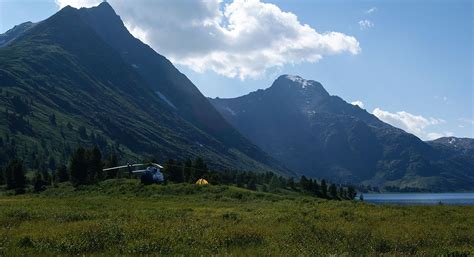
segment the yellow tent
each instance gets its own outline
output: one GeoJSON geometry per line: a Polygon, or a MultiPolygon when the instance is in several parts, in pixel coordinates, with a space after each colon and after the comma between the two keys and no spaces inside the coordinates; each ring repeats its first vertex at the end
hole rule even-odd
{"type": "Polygon", "coordinates": [[[201,178],[197,180],[196,183],[198,185],[206,185],[210,183],[206,180],[202,178],[201,178]]]}

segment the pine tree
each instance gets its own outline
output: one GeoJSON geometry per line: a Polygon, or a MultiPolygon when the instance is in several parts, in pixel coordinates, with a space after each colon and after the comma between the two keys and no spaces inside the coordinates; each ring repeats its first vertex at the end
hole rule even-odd
{"type": "Polygon", "coordinates": [[[333,199],[338,199],[337,190],[337,188],[335,184],[331,184],[329,187],[330,198],[331,197],[333,199]]]}
{"type": "Polygon", "coordinates": [[[45,181],[44,180],[40,172],[38,171],[35,172],[32,182],[33,186],[34,193],[35,192],[40,192],[45,190],[46,188],[47,182],[45,181]]]}
{"type": "Polygon", "coordinates": [[[355,199],[355,198],[357,194],[357,193],[354,187],[350,186],[349,186],[347,190],[347,192],[348,198],[352,200],[355,199]]]}
{"type": "Polygon", "coordinates": [[[195,180],[202,178],[207,174],[208,170],[208,168],[204,161],[201,157],[199,157],[195,159],[193,166],[195,170],[195,180]]]}
{"type": "Polygon", "coordinates": [[[165,178],[170,181],[176,183],[180,183],[184,182],[184,177],[182,164],[179,163],[172,159],[169,159],[165,164],[165,168],[164,170],[165,174],[165,178]]]}
{"type": "Polygon", "coordinates": [[[58,182],[65,182],[69,180],[69,175],[66,166],[63,165],[59,167],[56,174],[56,178],[58,182]]]}
{"type": "Polygon", "coordinates": [[[286,183],[289,188],[293,190],[295,189],[295,183],[293,177],[291,177],[287,179],[287,183],[286,183]]]}
{"type": "Polygon", "coordinates": [[[303,189],[308,191],[310,187],[310,181],[304,176],[303,175],[300,179],[300,182],[299,183],[302,188],[303,189]]]}
{"type": "Polygon", "coordinates": [[[321,182],[321,191],[322,197],[327,198],[328,196],[328,189],[326,181],[323,179],[321,182]]]}
{"type": "Polygon", "coordinates": [[[79,147],[74,153],[71,159],[69,168],[70,172],[70,179],[71,183],[75,186],[86,184],[88,179],[86,153],[85,149],[81,147],[79,147]]]}
{"type": "Polygon", "coordinates": [[[321,197],[322,193],[321,194],[321,189],[317,181],[318,180],[314,180],[312,184],[312,192],[316,195],[320,197],[321,197]]]}
{"type": "Polygon", "coordinates": [[[48,171],[46,164],[42,163],[39,167],[39,172],[41,176],[42,181],[46,184],[44,185],[50,185],[52,181],[51,177],[48,171]]]}
{"type": "Polygon", "coordinates": [[[250,190],[255,190],[253,191],[257,190],[256,182],[254,178],[250,178],[248,182],[247,183],[246,188],[250,190]]]}
{"type": "Polygon", "coordinates": [[[270,191],[276,191],[279,187],[280,189],[280,182],[279,178],[275,175],[274,174],[270,181],[269,186],[270,191]]]}
{"type": "Polygon", "coordinates": [[[22,161],[14,159],[10,161],[5,170],[5,178],[7,186],[7,189],[14,189],[17,194],[24,193],[25,188],[26,184],[26,179],[23,167],[23,165],[22,161]]]}
{"type": "Polygon", "coordinates": [[[184,169],[184,175],[185,181],[187,181],[189,183],[193,183],[196,181],[194,172],[193,165],[192,161],[189,159],[188,158],[185,162],[184,169]]]}
{"type": "MultiPolygon", "coordinates": [[[[114,154],[110,154],[106,160],[105,163],[105,167],[109,168],[118,166],[118,159],[116,155],[114,154]]],[[[105,175],[107,180],[108,179],[117,178],[117,169],[113,169],[115,170],[110,170],[106,171],[105,175]]]]}
{"type": "Polygon", "coordinates": [[[90,185],[98,181],[105,179],[105,177],[102,170],[103,168],[102,160],[102,156],[100,151],[96,145],[95,147],[87,151],[86,150],[87,172],[87,181],[90,185]]]}

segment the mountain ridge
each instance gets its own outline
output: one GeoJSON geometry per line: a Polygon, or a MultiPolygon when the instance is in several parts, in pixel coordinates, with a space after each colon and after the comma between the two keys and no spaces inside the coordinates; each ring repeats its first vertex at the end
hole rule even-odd
{"type": "MultiPolygon", "coordinates": [[[[225,99],[217,98],[209,100],[223,115],[231,123],[243,134],[275,158],[285,163],[296,172],[312,177],[331,178],[336,181],[367,184],[375,186],[390,186],[425,189],[443,191],[455,188],[461,176],[464,180],[474,182],[474,172],[467,163],[459,169],[455,163],[460,157],[456,160],[448,158],[446,152],[424,142],[415,136],[381,121],[375,116],[360,108],[346,102],[338,96],[329,95],[320,83],[293,75],[282,75],[277,78],[268,89],[256,91],[240,97],[225,99]],[[450,167],[457,167],[452,173],[448,172],[450,167]],[[453,181],[451,174],[458,177],[453,181]]],[[[461,187],[472,189],[472,183],[461,187]]]]}
{"type": "MultiPolygon", "coordinates": [[[[18,36],[7,46],[0,48],[0,83],[2,94],[0,98],[6,116],[0,124],[0,130],[8,146],[21,157],[32,159],[25,162],[33,167],[35,162],[43,162],[50,156],[64,161],[74,146],[100,143],[106,153],[117,152],[124,158],[136,158],[141,155],[154,156],[162,161],[167,157],[183,159],[201,156],[208,159],[211,165],[221,168],[271,170],[281,173],[288,172],[236,131],[221,117],[224,125],[218,125],[220,114],[215,111],[217,116],[215,125],[226,129],[219,137],[215,137],[206,127],[170,107],[170,101],[181,107],[171,96],[157,93],[146,78],[141,74],[117,51],[117,47],[104,40],[97,27],[91,26],[91,20],[103,11],[114,12],[110,5],[102,3],[99,7],[79,10],[69,6],[62,9],[54,15],[18,36]],[[40,148],[34,157],[28,157],[35,148],[40,148]]],[[[166,73],[170,78],[179,73],[163,56],[162,65],[154,71],[159,74],[166,73]],[[176,73],[169,74],[170,69],[176,73]]],[[[193,88],[198,92],[187,97],[202,97],[206,103],[213,108],[187,78],[188,83],[180,89],[193,88]]],[[[119,18],[111,22],[114,29],[124,25],[119,18]]],[[[8,159],[5,153],[0,153],[0,160],[8,159]]],[[[132,38],[128,41],[137,44],[132,38]]],[[[214,124],[204,124],[210,127],[214,124]]]]}

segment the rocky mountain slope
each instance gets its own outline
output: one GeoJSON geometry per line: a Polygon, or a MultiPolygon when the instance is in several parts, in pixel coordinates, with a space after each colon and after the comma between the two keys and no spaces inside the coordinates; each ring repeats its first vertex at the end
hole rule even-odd
{"type": "Polygon", "coordinates": [[[383,187],[388,186],[434,190],[439,191],[474,189],[474,169],[472,156],[462,159],[449,157],[450,150],[443,151],[429,143],[424,142],[415,136],[382,122],[373,115],[362,109],[346,102],[338,96],[331,96],[318,82],[291,75],[282,75],[269,88],[231,99],[210,99],[211,103],[220,111],[222,115],[242,133],[275,158],[287,164],[289,168],[308,176],[326,178],[343,182],[362,183],[383,187]]]}
{"type": "Polygon", "coordinates": [[[64,163],[74,148],[80,145],[98,144],[106,153],[116,152],[124,160],[134,161],[146,155],[160,160],[167,158],[182,158],[202,156],[215,167],[241,169],[286,171],[271,158],[239,133],[214,109],[196,87],[165,58],[129,34],[122,22],[109,4],[104,2],[97,7],[77,10],[68,6],[48,19],[18,33],[9,43],[0,49],[0,106],[3,117],[0,121],[0,134],[4,148],[0,154],[0,160],[4,161],[15,155],[26,160],[28,165],[35,166],[53,158],[64,163]]]}

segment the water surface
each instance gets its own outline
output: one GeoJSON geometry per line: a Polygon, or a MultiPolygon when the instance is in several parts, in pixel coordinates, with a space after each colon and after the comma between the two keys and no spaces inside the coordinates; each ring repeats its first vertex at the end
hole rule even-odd
{"type": "Polygon", "coordinates": [[[363,195],[364,197],[364,201],[371,203],[380,204],[386,204],[409,205],[436,205],[440,204],[451,205],[474,205],[474,193],[368,193],[363,195]]]}

